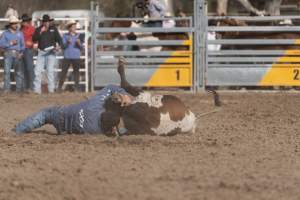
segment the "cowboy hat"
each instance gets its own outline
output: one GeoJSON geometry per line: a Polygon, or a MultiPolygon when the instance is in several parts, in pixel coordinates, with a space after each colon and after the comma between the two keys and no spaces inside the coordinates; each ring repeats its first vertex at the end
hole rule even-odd
{"type": "Polygon", "coordinates": [[[9,17],[9,24],[17,24],[21,22],[17,17],[12,15],[12,16],[9,17]]]}
{"type": "Polygon", "coordinates": [[[74,20],[71,20],[67,21],[66,25],[68,28],[72,25],[76,25],[78,23],[74,20]]]}
{"type": "Polygon", "coordinates": [[[43,14],[42,21],[43,22],[49,22],[55,20],[53,19],[48,15],[46,13],[44,16],[43,14]]]}
{"type": "Polygon", "coordinates": [[[21,16],[22,22],[27,22],[32,20],[31,16],[30,18],[28,14],[24,14],[21,16]]]}

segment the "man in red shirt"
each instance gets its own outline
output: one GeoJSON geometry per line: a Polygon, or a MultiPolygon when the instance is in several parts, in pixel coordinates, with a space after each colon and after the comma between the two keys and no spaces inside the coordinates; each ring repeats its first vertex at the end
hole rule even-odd
{"type": "Polygon", "coordinates": [[[21,30],[23,32],[25,43],[25,49],[23,58],[24,68],[24,89],[29,91],[33,91],[34,72],[33,57],[33,43],[32,38],[34,31],[35,33],[35,28],[33,27],[31,21],[33,20],[27,14],[23,14],[21,18],[22,19],[21,30]]]}

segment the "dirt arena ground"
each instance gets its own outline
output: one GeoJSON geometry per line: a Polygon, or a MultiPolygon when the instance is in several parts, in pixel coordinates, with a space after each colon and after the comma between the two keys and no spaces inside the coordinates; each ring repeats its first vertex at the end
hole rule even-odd
{"type": "MultiPolygon", "coordinates": [[[[20,136],[12,136],[9,130],[19,121],[29,114],[49,105],[60,105],[78,102],[91,95],[79,94],[70,94],[42,96],[25,95],[21,97],[16,95],[0,96],[0,199],[6,200],[61,199],[69,200],[118,199],[130,200],[135,199],[143,200],[224,199],[236,200],[243,199],[300,199],[300,97],[300,93],[222,93],[221,98],[224,104],[219,112],[198,119],[198,127],[196,133],[192,135],[179,135],[172,137],[134,136],[126,136],[118,140],[99,135],[72,135],[56,136],[54,128],[46,127],[31,134],[20,136]]],[[[181,94],[180,97],[198,114],[205,113],[214,109],[210,94],[181,94]]]]}

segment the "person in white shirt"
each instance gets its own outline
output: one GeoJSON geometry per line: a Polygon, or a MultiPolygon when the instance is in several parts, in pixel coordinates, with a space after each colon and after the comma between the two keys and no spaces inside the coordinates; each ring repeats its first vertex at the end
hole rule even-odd
{"type": "Polygon", "coordinates": [[[4,18],[10,18],[12,16],[16,16],[14,17],[19,18],[19,15],[17,11],[11,3],[7,5],[9,6],[8,7],[6,12],[4,18]]]}

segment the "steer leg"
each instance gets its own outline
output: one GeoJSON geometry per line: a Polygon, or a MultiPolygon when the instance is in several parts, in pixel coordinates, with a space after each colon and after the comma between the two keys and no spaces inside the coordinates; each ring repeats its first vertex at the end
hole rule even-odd
{"type": "Polygon", "coordinates": [[[125,73],[125,62],[126,62],[124,58],[120,58],[119,60],[118,67],[118,72],[120,76],[121,82],[121,87],[127,91],[125,92],[127,92],[133,96],[135,96],[135,97],[139,95],[142,91],[142,90],[138,88],[133,86],[127,81],[125,73]]]}

